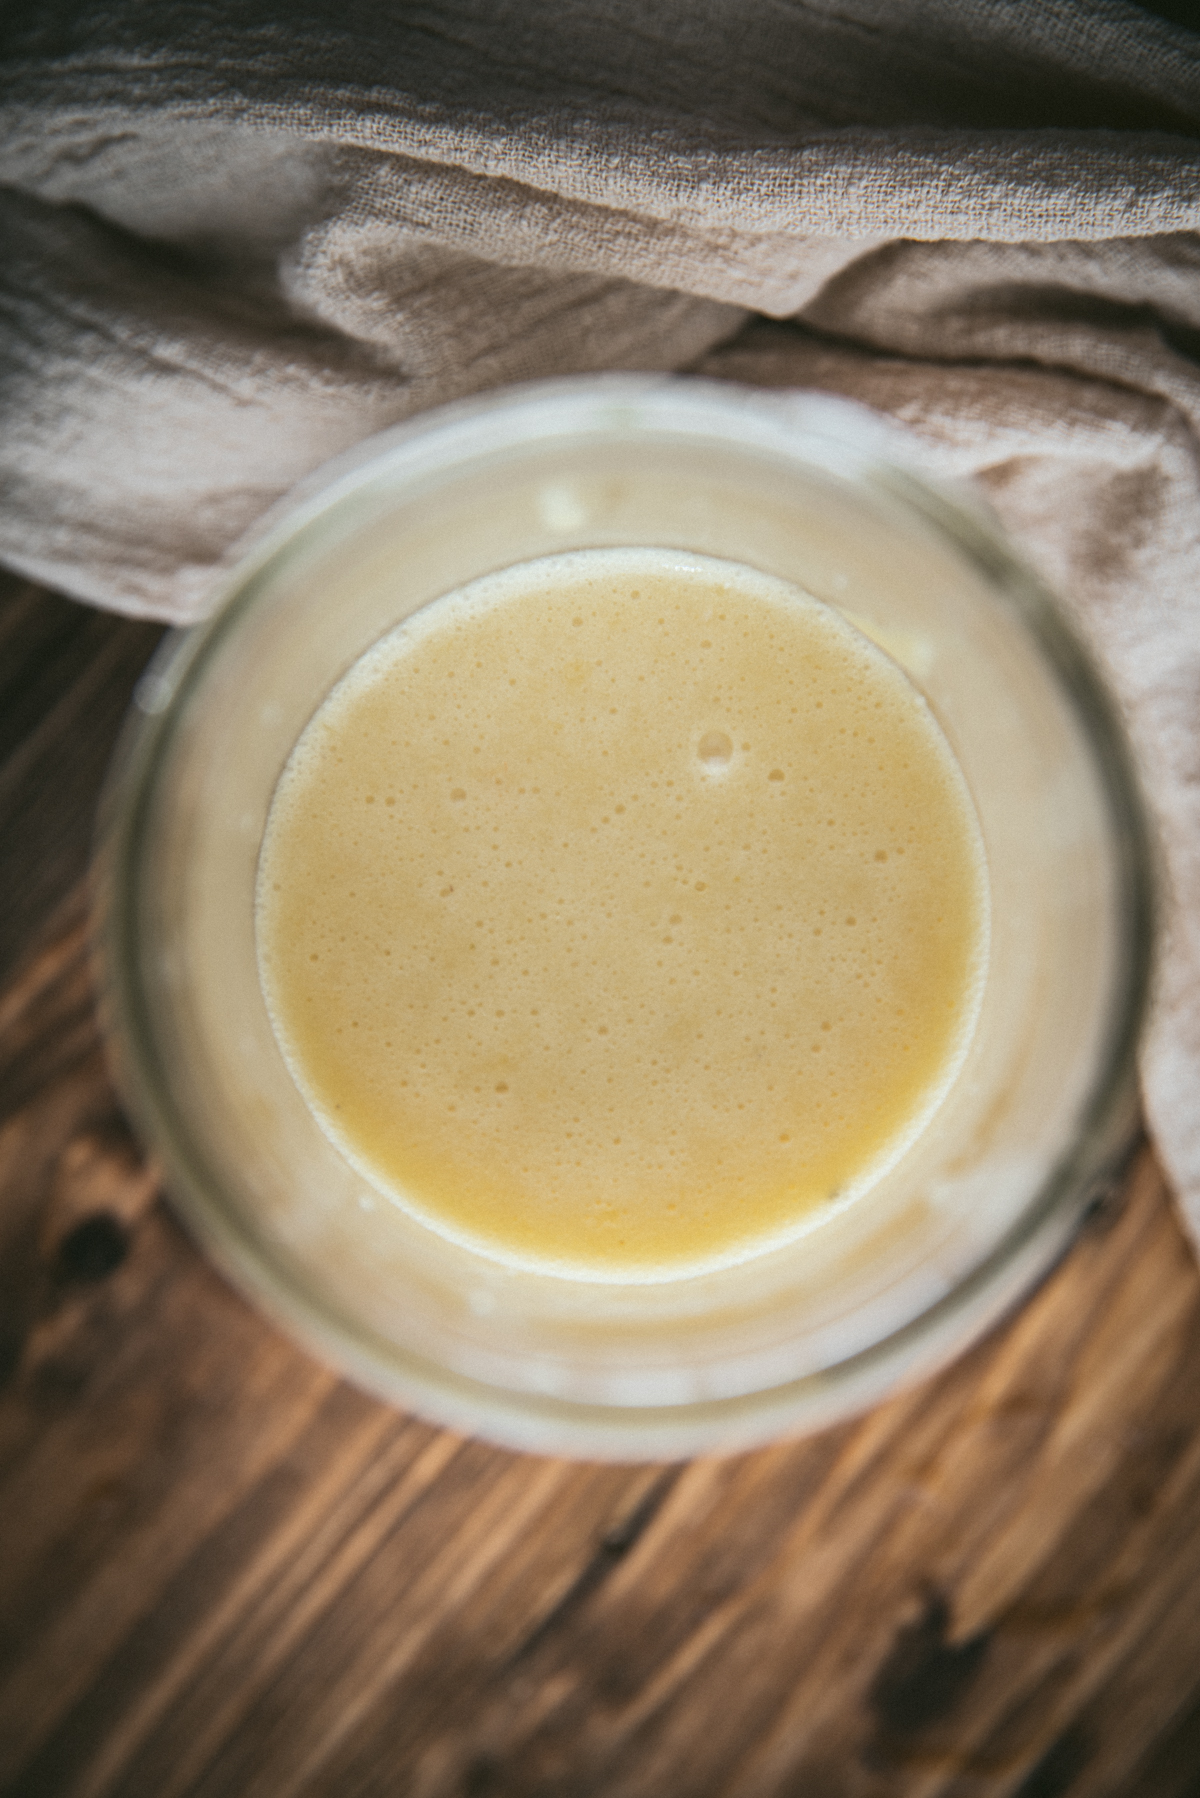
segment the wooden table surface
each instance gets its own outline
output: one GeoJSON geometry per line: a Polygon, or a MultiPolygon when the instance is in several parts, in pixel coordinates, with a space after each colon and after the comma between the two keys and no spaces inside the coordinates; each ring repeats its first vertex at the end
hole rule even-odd
{"type": "Polygon", "coordinates": [[[943,1376],[836,1430],[734,1459],[665,1466],[593,1466],[515,1456],[399,1414],[340,1381],[282,1338],[211,1271],[165,1207],[110,1088],[92,1015],[83,884],[95,797],[124,706],[158,634],[0,576],[0,1793],[16,1798],[760,1798],[1170,1798],[1200,1792],[1200,1279],[1151,1152],[1145,1148],[1063,1262],[1019,1313],[943,1376]]]}

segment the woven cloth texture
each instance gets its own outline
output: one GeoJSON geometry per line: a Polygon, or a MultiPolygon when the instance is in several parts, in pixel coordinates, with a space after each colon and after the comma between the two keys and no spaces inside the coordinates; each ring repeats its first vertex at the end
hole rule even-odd
{"type": "Polygon", "coordinates": [[[1155,1014],[1142,1057],[1147,1116],[1195,1231],[1200,1214],[1200,35],[1118,0],[440,0],[408,5],[391,0],[44,0],[0,20],[0,561],[98,605],[184,623],[205,614],[243,535],[297,480],[374,431],[445,400],[514,380],[602,369],[672,370],[850,395],[909,427],[934,471],[977,479],[1023,551],[1058,590],[1105,667],[1128,721],[1163,842],[1168,914],[1155,1014]]]}

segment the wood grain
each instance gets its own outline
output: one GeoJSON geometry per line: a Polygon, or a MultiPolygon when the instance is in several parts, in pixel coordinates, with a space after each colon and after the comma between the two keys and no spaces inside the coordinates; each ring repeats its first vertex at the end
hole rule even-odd
{"type": "Polygon", "coordinates": [[[10,583],[0,607],[0,811],[6,876],[0,901],[0,1559],[0,1791],[10,1798],[934,1798],[1185,1798],[1200,1786],[1200,1278],[1149,1149],[1025,1308],[943,1376],[836,1430],[727,1461],[606,1468],[515,1456],[404,1416],[356,1392],[294,1348],[222,1284],[175,1223],[112,1095],[92,1017],[82,879],[99,769],[154,633],[10,583]]]}

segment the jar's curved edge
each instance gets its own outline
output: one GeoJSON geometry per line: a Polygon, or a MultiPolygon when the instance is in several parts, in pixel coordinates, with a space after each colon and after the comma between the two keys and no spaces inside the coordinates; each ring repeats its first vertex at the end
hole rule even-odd
{"type": "MultiPolygon", "coordinates": [[[[583,389],[606,401],[703,389],[706,400],[746,414],[757,409],[796,430],[807,400],[807,423],[853,415],[880,425],[860,446],[882,472],[891,467],[884,446],[906,441],[894,426],[830,396],[764,394],[756,389],[683,377],[615,375],[538,383],[462,401],[394,427],[325,466],[292,507],[261,533],[229,587],[224,605],[202,626],[169,636],[144,677],[140,701],[122,739],[103,795],[93,876],[94,956],[105,1034],[118,1088],[142,1136],[163,1159],[170,1194],[190,1228],[232,1280],[291,1333],[368,1390],[425,1416],[515,1449],[603,1460],[676,1459],[702,1452],[731,1453],[837,1422],[943,1365],[1010,1310],[1052,1266],[1137,1127],[1135,1046],[1151,988],[1155,899],[1153,840],[1121,723],[1086,653],[1042,585],[988,528],[985,508],[971,515],[959,545],[970,554],[999,554],[1025,602],[1048,626],[1057,651],[1082,668],[1124,853],[1121,872],[1132,950],[1104,1068],[1073,1150],[1015,1226],[953,1290],[887,1337],[829,1370],[747,1397],[656,1410],[583,1405],[544,1394],[513,1394],[398,1356],[396,1348],[341,1321],[297,1279],[282,1277],[277,1263],[207,1187],[202,1168],[190,1167],[171,1122],[173,1106],[148,1057],[133,1052],[146,1030],[130,980],[137,961],[131,885],[122,875],[136,852],[155,760],[181,696],[204,653],[229,625],[233,601],[258,584],[296,526],[316,518],[367,479],[378,449],[419,441],[430,428],[457,427],[481,413],[561,397],[577,402],[583,389]]],[[[923,472],[916,481],[902,468],[901,480],[932,497],[936,523],[964,515],[959,499],[923,472]]]]}

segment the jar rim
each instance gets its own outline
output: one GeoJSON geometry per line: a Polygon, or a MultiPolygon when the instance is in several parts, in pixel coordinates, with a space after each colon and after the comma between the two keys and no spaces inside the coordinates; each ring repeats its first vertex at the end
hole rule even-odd
{"type": "Polygon", "coordinates": [[[169,638],[144,677],[102,799],[94,878],[95,952],[107,1036],[120,1089],[142,1133],[164,1162],[172,1199],[217,1262],[277,1321],[362,1384],[391,1400],[518,1448],[612,1459],[663,1458],[703,1451],[732,1451],[836,1421],[942,1364],[1011,1306],[1055,1260],[1136,1127],[1136,1050],[1152,982],[1157,894],[1155,843],[1119,712],[1088,652],[1043,584],[1019,557],[977,497],[916,471],[908,437],[857,405],[824,395],[782,394],[683,376],[603,375],[533,383],[464,400],[392,427],[319,470],[268,515],[230,576],[221,603],[207,622],[169,638]],[[345,524],[388,487],[477,456],[504,441],[550,441],[582,431],[702,438],[707,433],[798,458],[805,443],[919,518],[984,579],[998,601],[1018,615],[1074,708],[1108,807],[1115,853],[1120,957],[1104,1045],[1074,1139],[1016,1220],[970,1270],[908,1321],[831,1366],[755,1393],[662,1405],[609,1405],[486,1384],[433,1360],[426,1361],[339,1309],[289,1261],[273,1255],[220,1185],[182,1116],[156,1048],[139,942],[136,872],[151,823],[151,799],[183,709],[212,656],[311,536],[345,524]]]}

